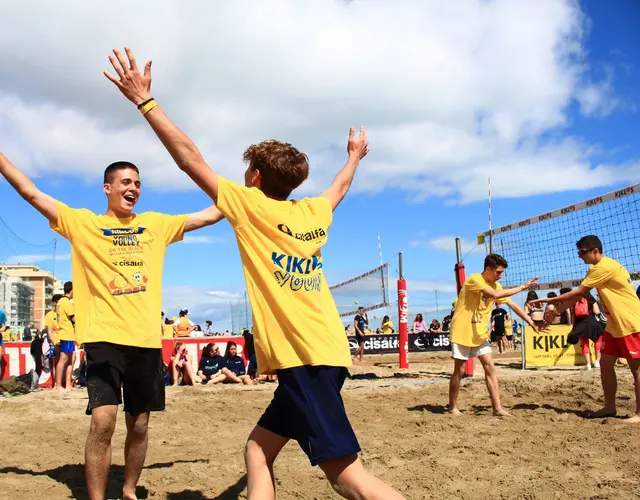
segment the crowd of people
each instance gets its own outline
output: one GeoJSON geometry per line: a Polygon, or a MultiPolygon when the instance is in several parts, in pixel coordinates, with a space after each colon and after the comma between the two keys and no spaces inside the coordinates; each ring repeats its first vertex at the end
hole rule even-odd
{"type": "MultiPolygon", "coordinates": [[[[242,158],[247,162],[243,186],[225,179],[207,164],[196,145],[173,123],[151,95],[151,61],[140,71],[132,52],[126,48],[126,56],[115,49],[109,59],[117,75],[104,74],[139,111],[180,168],[210,197],[214,205],[197,213],[173,216],[155,212],[133,213],[142,186],[138,168],[130,162],[116,162],[105,169],[103,190],[107,197],[107,212],[101,216],[84,209],[73,209],[44,192],[0,153],[0,172],[18,193],[48,219],[51,228],[71,241],[75,309],[58,306],[75,327],[76,341],[85,347],[89,426],[85,449],[85,472],[90,499],[104,499],[119,405],[123,403],[127,430],[122,499],[135,500],[137,483],[143,468],[148,445],[150,412],[165,410],[161,339],[156,324],[161,314],[162,272],[166,247],[182,239],[184,234],[227,219],[236,235],[256,330],[256,359],[261,373],[278,375],[278,383],[273,398],[247,439],[244,449],[248,498],[275,498],[274,462],[287,441],[296,440],[313,466],[318,465],[336,492],[346,498],[399,500],[405,497],[365,469],[359,457],[360,447],[340,394],[352,361],[339,313],[325,280],[321,252],[336,209],[351,187],[357,167],[370,150],[365,129],[349,129],[346,164],[322,195],[294,201],[287,198],[309,175],[308,157],[288,143],[265,141],[248,147],[242,158]]],[[[591,266],[581,286],[570,292],[530,303],[533,307],[545,301],[555,306],[543,313],[544,324],[539,324],[509,297],[529,289],[537,279],[505,290],[498,283],[508,264],[499,254],[487,255],[482,272],[470,275],[463,285],[449,327],[454,365],[449,387],[449,413],[459,414],[458,393],[466,362],[477,356],[482,364],[495,416],[510,415],[501,404],[487,326],[495,302],[506,305],[531,327],[540,331],[596,287],[608,318],[600,364],[606,406],[593,415],[606,418],[616,414],[614,360],[626,357],[635,380],[637,409],[628,422],[640,422],[640,302],[633,291],[629,274],[620,264],[602,254],[602,244],[596,236],[585,236],[577,244],[579,258],[591,266]]],[[[178,345],[172,358],[173,382],[192,380],[244,379],[234,371],[237,353],[229,347],[222,361],[214,346],[196,373],[188,372],[189,354],[178,345]]],[[[73,355],[73,340],[68,349],[60,348],[60,365],[73,355]]],[[[356,334],[365,334],[359,319],[356,334]]]]}

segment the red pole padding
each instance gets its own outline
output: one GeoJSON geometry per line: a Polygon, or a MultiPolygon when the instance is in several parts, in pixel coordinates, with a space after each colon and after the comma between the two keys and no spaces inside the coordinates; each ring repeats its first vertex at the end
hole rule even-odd
{"type": "Polygon", "coordinates": [[[398,309],[399,325],[398,329],[399,333],[399,365],[401,369],[409,368],[408,349],[408,307],[406,283],[406,279],[399,279],[397,283],[398,297],[398,309]]]}
{"type": "MultiPolygon", "coordinates": [[[[465,281],[466,281],[466,276],[464,263],[460,262],[454,266],[456,280],[457,290],[458,294],[459,294],[465,281]]],[[[472,357],[465,363],[465,370],[464,377],[472,377],[474,370],[474,362],[472,357]]]]}

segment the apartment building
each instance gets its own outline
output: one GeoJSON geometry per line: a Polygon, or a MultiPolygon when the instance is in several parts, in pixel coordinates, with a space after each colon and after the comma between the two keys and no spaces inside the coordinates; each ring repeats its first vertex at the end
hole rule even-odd
{"type": "MultiPolygon", "coordinates": [[[[32,293],[32,303],[30,311],[30,319],[34,324],[36,328],[40,329],[44,327],[44,318],[47,312],[52,306],[52,298],[56,284],[56,279],[50,272],[42,270],[33,265],[3,265],[0,265],[0,273],[12,278],[19,278],[19,281],[12,281],[12,283],[17,283],[21,282],[25,284],[31,285],[32,293]]],[[[15,296],[16,308],[19,301],[22,305],[22,314],[26,314],[27,290],[17,285],[14,291],[19,294],[15,296]]]]}
{"type": "Polygon", "coordinates": [[[12,330],[16,330],[21,333],[24,327],[34,321],[34,305],[35,287],[31,282],[25,281],[19,277],[0,272],[0,310],[4,311],[8,320],[8,324],[12,330]]]}

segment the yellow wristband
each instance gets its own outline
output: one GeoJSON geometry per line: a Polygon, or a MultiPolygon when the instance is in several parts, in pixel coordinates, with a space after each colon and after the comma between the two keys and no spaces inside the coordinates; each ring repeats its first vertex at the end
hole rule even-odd
{"type": "Polygon", "coordinates": [[[150,101],[140,108],[142,115],[146,115],[149,111],[158,106],[158,104],[155,100],[150,101]]]}

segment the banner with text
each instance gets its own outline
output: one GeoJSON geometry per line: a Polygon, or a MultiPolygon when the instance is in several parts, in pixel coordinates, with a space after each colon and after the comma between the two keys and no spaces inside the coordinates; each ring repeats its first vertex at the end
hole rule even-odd
{"type": "MultiPolygon", "coordinates": [[[[427,335],[411,334],[408,335],[409,339],[408,346],[410,352],[446,351],[450,350],[449,334],[442,333],[431,336],[427,335]]],[[[399,353],[399,334],[390,334],[388,335],[365,335],[365,354],[378,354],[399,353]]],[[[357,341],[355,337],[348,337],[349,344],[351,353],[354,354],[358,346],[357,341]]]]}
{"type": "MultiPolygon", "coordinates": [[[[537,332],[530,327],[526,327],[525,332],[525,367],[528,368],[532,367],[585,365],[586,361],[581,351],[581,347],[580,343],[573,345],[567,343],[567,335],[572,329],[572,325],[555,325],[542,332],[537,332]]],[[[591,342],[591,352],[593,357],[594,351],[594,346],[591,342]]]]}

